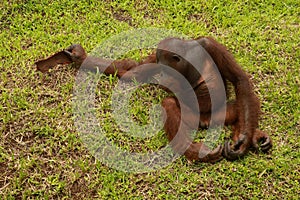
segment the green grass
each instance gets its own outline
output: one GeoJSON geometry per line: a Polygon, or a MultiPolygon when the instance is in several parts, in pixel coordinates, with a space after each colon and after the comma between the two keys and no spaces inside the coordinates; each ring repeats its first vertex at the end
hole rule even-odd
{"type": "MultiPolygon", "coordinates": [[[[196,199],[200,198],[209,199],[299,199],[300,161],[299,145],[300,127],[300,38],[300,2],[295,0],[281,1],[182,1],[176,0],[152,1],[76,1],[72,0],[50,1],[6,1],[1,1],[0,24],[1,63],[0,70],[0,199],[7,199],[117,199],[196,199]],[[251,153],[244,158],[234,162],[223,160],[215,164],[191,164],[182,157],[166,167],[153,172],[138,174],[121,172],[106,166],[93,157],[81,141],[74,125],[72,109],[72,100],[75,71],[71,66],[53,68],[50,73],[44,75],[36,71],[33,63],[75,43],[80,43],[89,51],[106,39],[124,31],[148,27],[172,29],[193,38],[202,35],[212,36],[228,47],[245,70],[252,76],[256,92],[261,100],[263,114],[260,123],[260,128],[270,134],[275,145],[270,154],[255,154],[251,153]]],[[[116,79],[107,77],[99,82],[100,91],[97,111],[98,119],[108,133],[108,137],[118,145],[131,151],[142,151],[154,150],[168,143],[162,132],[152,138],[143,140],[132,138],[121,132],[111,117],[110,101],[104,97],[110,97],[116,79]]],[[[154,90],[144,89],[139,93],[131,108],[132,116],[142,124],[148,121],[148,112],[143,107],[144,103],[159,102],[164,94],[160,92],[157,99],[145,94],[154,90]]],[[[132,58],[140,58],[137,54],[132,53],[132,58]]]]}

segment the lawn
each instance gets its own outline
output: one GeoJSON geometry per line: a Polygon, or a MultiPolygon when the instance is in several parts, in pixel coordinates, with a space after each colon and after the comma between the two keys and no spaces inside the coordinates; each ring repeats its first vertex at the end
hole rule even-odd
{"type": "MultiPolygon", "coordinates": [[[[300,149],[300,2],[295,0],[281,1],[184,1],[177,0],[149,1],[85,1],[63,0],[58,1],[34,0],[5,0],[0,3],[0,42],[1,46],[0,85],[0,199],[188,199],[298,199],[300,195],[300,149]],[[161,28],[174,31],[193,38],[204,35],[211,36],[228,47],[244,70],[251,76],[256,93],[261,101],[262,114],[259,128],[271,135],[274,145],[272,151],[267,154],[250,153],[243,158],[233,162],[223,160],[214,164],[200,163],[191,163],[182,157],[157,170],[138,173],[128,173],[106,165],[91,152],[74,124],[73,103],[76,70],[73,65],[55,67],[46,74],[37,71],[34,62],[47,57],[75,43],[79,43],[89,52],[112,37],[139,28],[161,28]]],[[[114,120],[111,108],[111,98],[117,81],[116,77],[101,77],[97,84],[96,99],[96,114],[98,121],[106,132],[107,137],[121,148],[134,152],[155,151],[168,143],[162,131],[145,139],[130,137],[120,129],[114,120]]],[[[131,99],[130,113],[137,124],[148,124],[151,104],[160,102],[165,93],[150,86],[140,89],[131,99]]],[[[120,57],[129,57],[137,60],[149,53],[151,48],[129,52],[120,57]]]]}

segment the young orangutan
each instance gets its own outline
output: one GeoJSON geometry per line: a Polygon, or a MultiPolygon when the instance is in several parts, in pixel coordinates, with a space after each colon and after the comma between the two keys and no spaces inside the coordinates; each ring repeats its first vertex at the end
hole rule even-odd
{"type": "MultiPolygon", "coordinates": [[[[63,51],[57,53],[47,59],[36,62],[38,71],[46,72],[49,68],[59,64],[65,64],[74,62],[78,66],[82,66],[88,70],[96,70],[108,74],[115,74],[120,78],[127,80],[134,78],[139,81],[143,81],[146,77],[159,73],[164,74],[160,69],[161,64],[171,67],[185,77],[192,87],[197,98],[200,113],[194,113],[192,106],[187,106],[186,110],[189,110],[191,117],[182,118],[180,104],[177,98],[173,97],[168,97],[162,101],[162,106],[165,111],[165,121],[164,128],[169,141],[173,141],[171,145],[175,151],[185,155],[187,159],[192,161],[213,162],[217,161],[224,157],[229,160],[235,160],[243,156],[252,148],[266,152],[272,147],[272,142],[269,135],[257,129],[260,110],[260,103],[252,88],[252,84],[248,76],[237,63],[229,51],[222,45],[209,37],[201,37],[194,40],[185,40],[174,38],[169,38],[164,40],[159,43],[156,52],[150,55],[144,60],[140,62],[136,62],[128,59],[114,61],[88,56],[80,45],[73,45],[63,51]],[[192,142],[188,134],[191,130],[188,124],[200,115],[197,119],[202,129],[212,124],[217,125],[224,123],[232,126],[233,132],[232,136],[233,144],[231,145],[228,141],[214,149],[210,150],[203,142],[192,142]],[[227,80],[233,84],[235,91],[235,100],[228,102],[220,97],[219,100],[212,102],[211,91],[217,94],[226,87],[227,80]],[[206,52],[215,64],[217,70],[213,70],[211,62],[207,62],[205,56],[203,56],[206,52]],[[182,151],[181,146],[184,144],[190,144],[182,151]],[[195,69],[195,62],[200,63],[200,67],[195,69]],[[183,120],[184,124],[181,128],[179,127],[181,120],[183,120]],[[199,47],[204,50],[195,50],[199,47]],[[147,67],[141,67],[147,64],[147,67]]],[[[167,75],[167,82],[180,87],[180,82],[175,76],[167,75]]]]}

